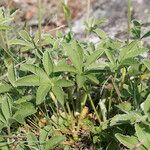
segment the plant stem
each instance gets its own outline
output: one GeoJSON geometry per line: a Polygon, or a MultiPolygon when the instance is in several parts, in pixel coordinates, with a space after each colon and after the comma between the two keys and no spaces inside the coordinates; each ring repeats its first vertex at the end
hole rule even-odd
{"type": "Polygon", "coordinates": [[[39,44],[40,50],[42,50],[41,37],[42,29],[42,25],[41,21],[42,23],[41,9],[41,0],[38,0],[38,30],[39,40],[39,44]]]}
{"type": "MultiPolygon", "coordinates": [[[[87,12],[86,18],[86,22],[89,22],[90,10],[91,0],[87,0],[87,7],[86,14],[87,12]]],[[[86,35],[86,40],[88,40],[90,32],[88,31],[87,30],[85,37],[86,35]]]]}
{"type": "MultiPolygon", "coordinates": [[[[111,109],[112,99],[114,88],[114,86],[113,86],[110,93],[110,97],[108,107],[108,111],[109,113],[111,109]]],[[[112,76],[112,82],[116,82],[115,81],[117,76],[117,74],[116,72],[113,78],[112,76]]],[[[113,83],[111,84],[115,85],[113,83]]]]}
{"type": "Polygon", "coordinates": [[[131,0],[128,0],[128,11],[127,15],[128,21],[128,33],[127,40],[127,44],[129,44],[130,35],[131,25],[131,0]]]}
{"type": "Polygon", "coordinates": [[[101,120],[97,111],[95,107],[92,99],[90,94],[88,94],[88,97],[90,101],[92,107],[99,122],[100,125],[101,121],[101,120]]]}

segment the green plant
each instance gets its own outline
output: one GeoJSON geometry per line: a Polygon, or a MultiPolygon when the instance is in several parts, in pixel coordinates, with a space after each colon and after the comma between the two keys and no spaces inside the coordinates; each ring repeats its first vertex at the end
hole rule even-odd
{"type": "MultiPolygon", "coordinates": [[[[133,21],[133,28],[130,28],[134,36],[127,43],[123,41],[111,39],[99,26],[107,20],[101,19],[97,21],[89,18],[85,24],[85,33],[98,35],[100,41],[95,44],[87,40],[85,41],[76,40],[76,39],[71,31],[65,34],[59,32],[56,37],[46,34],[41,34],[41,29],[32,36],[27,30],[21,30],[17,35],[13,35],[7,27],[12,18],[11,13],[8,18],[3,16],[3,11],[1,11],[0,19],[3,20],[0,30],[2,34],[8,40],[3,40],[1,45],[2,59],[0,63],[3,66],[1,70],[0,85],[0,149],[41,149],[39,150],[59,148],[62,149],[69,149],[72,147],[85,149],[92,146],[95,149],[122,149],[123,145],[131,149],[139,148],[140,149],[149,149],[148,138],[142,137],[145,135],[149,138],[149,122],[150,116],[149,111],[150,107],[149,103],[150,83],[149,85],[150,75],[150,60],[141,58],[141,55],[149,50],[142,45],[141,40],[149,35],[149,32],[145,34],[141,34],[141,25],[137,21],[133,21]],[[78,143],[82,143],[80,146],[78,143]]],[[[67,5],[63,5],[66,12],[66,17],[70,16],[67,5]]],[[[41,28],[40,17],[39,15],[39,28],[41,28]]]]}

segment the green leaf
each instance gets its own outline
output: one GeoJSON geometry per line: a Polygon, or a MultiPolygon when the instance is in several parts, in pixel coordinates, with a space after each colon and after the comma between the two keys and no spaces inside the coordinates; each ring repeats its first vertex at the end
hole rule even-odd
{"type": "Polygon", "coordinates": [[[2,93],[9,92],[12,88],[13,87],[9,84],[5,83],[0,83],[0,95],[2,93]]]}
{"type": "Polygon", "coordinates": [[[100,25],[104,23],[107,23],[108,21],[108,19],[104,18],[99,19],[95,20],[95,25],[99,26],[100,25]]]}
{"type": "Polygon", "coordinates": [[[111,119],[110,126],[119,125],[119,124],[132,123],[137,122],[135,121],[139,119],[142,117],[138,114],[133,112],[131,112],[127,114],[118,114],[116,115],[111,119]]]}
{"type": "Polygon", "coordinates": [[[102,30],[97,28],[93,31],[102,39],[106,39],[107,38],[107,34],[102,30]]]}
{"type": "Polygon", "coordinates": [[[5,124],[6,124],[6,121],[4,115],[0,113],[0,121],[5,124]]]}
{"type": "Polygon", "coordinates": [[[133,41],[128,45],[123,48],[122,49],[119,56],[119,60],[122,61],[126,59],[135,57],[143,53],[148,51],[150,49],[144,48],[139,47],[139,42],[140,41],[136,40],[134,41],[133,41]]]}
{"type": "Polygon", "coordinates": [[[150,31],[149,31],[143,35],[142,38],[145,38],[150,36],[150,31]]]}
{"type": "Polygon", "coordinates": [[[147,98],[144,102],[144,113],[148,115],[148,116],[150,120],[150,93],[147,98]]]}
{"type": "Polygon", "coordinates": [[[27,141],[30,148],[34,148],[38,149],[38,141],[35,135],[36,134],[31,133],[33,132],[28,132],[27,135],[27,141]]]}
{"type": "Polygon", "coordinates": [[[87,66],[87,70],[103,70],[107,67],[109,67],[109,63],[108,62],[100,61],[101,62],[92,63],[88,68],[87,66]]]}
{"type": "Polygon", "coordinates": [[[1,110],[2,108],[2,112],[4,116],[7,121],[7,123],[10,118],[11,118],[12,114],[11,106],[11,102],[9,98],[5,96],[2,101],[2,105],[1,110]]]}
{"type": "Polygon", "coordinates": [[[15,85],[15,79],[16,81],[15,73],[14,66],[13,62],[11,62],[7,65],[8,73],[8,78],[10,82],[14,87],[15,85]]]}
{"type": "Polygon", "coordinates": [[[71,72],[75,73],[76,71],[75,67],[68,64],[67,64],[66,60],[62,59],[64,60],[59,61],[57,65],[55,66],[54,67],[54,72],[71,72]]]}
{"type": "Polygon", "coordinates": [[[47,94],[51,88],[51,85],[50,84],[47,84],[39,86],[36,94],[36,103],[37,105],[41,104],[44,100],[47,94]]]}
{"type": "Polygon", "coordinates": [[[61,105],[64,106],[64,93],[61,87],[55,86],[53,86],[52,89],[52,91],[56,97],[56,98],[61,105]]]}
{"type": "Polygon", "coordinates": [[[121,51],[119,57],[119,59],[121,62],[124,58],[125,59],[129,58],[127,54],[130,52],[137,50],[138,48],[139,41],[138,40],[134,40],[136,41],[132,41],[129,45],[124,46],[121,51]]]}
{"type": "Polygon", "coordinates": [[[119,141],[121,143],[125,146],[131,149],[135,147],[139,142],[137,138],[138,137],[132,136],[126,136],[119,133],[115,134],[115,136],[119,141]]]}
{"type": "Polygon", "coordinates": [[[132,107],[130,102],[125,101],[121,103],[116,106],[122,111],[126,113],[129,113],[130,112],[132,107]]]}
{"type": "Polygon", "coordinates": [[[75,67],[78,71],[80,73],[82,73],[83,59],[83,55],[82,54],[83,52],[80,46],[78,48],[78,45],[76,41],[72,41],[71,43],[67,44],[67,43],[62,46],[64,46],[64,50],[68,53],[67,54],[71,60],[71,61],[75,67]]]}
{"type": "Polygon", "coordinates": [[[18,109],[13,116],[13,118],[19,122],[20,123],[24,123],[24,119],[28,116],[32,115],[32,114],[36,113],[36,110],[33,104],[29,102],[23,102],[25,103],[21,103],[18,108],[18,109]]]}
{"type": "Polygon", "coordinates": [[[23,52],[21,53],[26,52],[32,50],[34,48],[31,46],[25,46],[20,48],[20,52],[23,52]]]}
{"type": "Polygon", "coordinates": [[[86,62],[84,66],[87,67],[93,63],[103,54],[104,50],[102,49],[100,49],[93,52],[93,53],[86,58],[86,62]]]}
{"type": "Polygon", "coordinates": [[[148,69],[150,72],[150,60],[146,59],[144,60],[143,61],[144,64],[148,69]]]}
{"type": "MultiPolygon", "coordinates": [[[[6,122],[4,123],[0,121],[0,132],[5,126],[6,128],[6,122]]],[[[1,118],[0,117],[0,119],[1,119],[1,118]]]]}
{"type": "Polygon", "coordinates": [[[70,81],[71,80],[60,79],[58,80],[54,83],[56,86],[63,87],[69,87],[74,85],[74,82],[70,81]]]}
{"type": "Polygon", "coordinates": [[[47,139],[49,133],[52,129],[53,128],[49,125],[47,126],[46,126],[42,129],[40,129],[40,134],[39,139],[41,150],[45,150],[46,139],[47,139]]]}
{"type": "Polygon", "coordinates": [[[140,124],[135,124],[135,128],[137,136],[140,142],[142,142],[145,148],[146,147],[148,149],[150,149],[150,126],[143,123],[138,123],[140,124]]]}
{"type": "Polygon", "coordinates": [[[31,72],[38,76],[45,76],[43,77],[47,76],[42,68],[39,67],[33,64],[25,64],[21,65],[21,68],[19,69],[24,70],[26,70],[31,72]]]}
{"type": "Polygon", "coordinates": [[[14,39],[9,41],[8,40],[9,45],[18,45],[25,46],[29,47],[34,48],[34,45],[32,43],[22,40],[18,39],[14,39]]]}
{"type": "Polygon", "coordinates": [[[71,15],[70,9],[69,9],[68,5],[63,2],[62,1],[63,11],[66,19],[70,19],[71,15]]]}
{"type": "Polygon", "coordinates": [[[26,41],[31,42],[32,39],[31,38],[28,32],[24,30],[21,30],[19,33],[20,36],[26,41]]]}
{"type": "Polygon", "coordinates": [[[86,80],[86,76],[82,75],[76,75],[76,81],[79,88],[82,88],[86,80]]]}
{"type": "Polygon", "coordinates": [[[52,60],[48,51],[45,51],[43,55],[43,59],[42,62],[43,60],[43,65],[45,70],[48,75],[50,75],[53,71],[53,64],[52,60]]]}
{"type": "Polygon", "coordinates": [[[35,75],[30,75],[20,78],[15,82],[16,86],[40,86],[38,85],[42,84],[42,82],[41,78],[35,75]]]}
{"type": "Polygon", "coordinates": [[[25,95],[27,96],[23,96],[15,101],[14,103],[16,104],[20,104],[31,100],[33,97],[33,95],[25,95]]]}
{"type": "Polygon", "coordinates": [[[9,30],[13,28],[9,26],[1,26],[0,24],[0,30],[9,30]]]}
{"type": "Polygon", "coordinates": [[[141,25],[137,20],[133,20],[134,27],[131,29],[132,35],[133,33],[133,38],[140,39],[141,35],[141,25]]]}
{"type": "Polygon", "coordinates": [[[111,51],[107,49],[106,48],[105,53],[107,57],[113,66],[114,64],[115,66],[115,59],[111,51]]]}
{"type": "Polygon", "coordinates": [[[64,149],[65,150],[71,150],[70,146],[68,145],[66,145],[64,149]]]}
{"type": "Polygon", "coordinates": [[[99,84],[99,80],[96,78],[94,74],[90,74],[86,75],[87,78],[96,84],[99,84]]]}
{"type": "Polygon", "coordinates": [[[52,137],[49,141],[46,142],[45,150],[51,150],[55,148],[57,146],[62,142],[65,141],[66,137],[65,139],[65,136],[56,136],[52,137]]]}

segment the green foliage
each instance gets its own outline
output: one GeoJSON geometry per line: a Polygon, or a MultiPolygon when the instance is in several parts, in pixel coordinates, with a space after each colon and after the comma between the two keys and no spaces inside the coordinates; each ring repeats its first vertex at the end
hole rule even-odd
{"type": "MultiPolygon", "coordinates": [[[[139,149],[143,150],[150,149],[150,83],[150,59],[142,59],[141,55],[150,49],[143,47],[141,40],[149,36],[149,32],[143,34],[141,30],[142,25],[134,19],[132,31],[133,37],[127,42],[115,39],[111,39],[99,26],[107,21],[106,19],[101,19],[97,21],[93,19],[89,19],[85,24],[85,32],[92,33],[99,37],[99,41],[95,44],[87,40],[83,41],[77,40],[71,32],[53,37],[48,34],[41,34],[40,40],[37,32],[33,36],[26,30],[19,31],[18,35],[12,35],[18,37],[11,40],[12,34],[8,26],[12,20],[14,13],[8,17],[4,15],[2,9],[0,9],[0,32],[5,35],[8,33],[7,41],[5,43],[5,37],[2,41],[0,50],[2,58],[0,61],[1,66],[0,89],[0,149],[13,149],[15,146],[17,150],[27,149],[46,150],[58,148],[68,150],[72,147],[77,147],[77,149],[84,149],[92,147],[95,149],[117,149],[115,150],[123,149],[123,144],[126,148],[133,149],[139,149]],[[83,143],[78,147],[78,143],[83,143]]],[[[67,21],[70,19],[70,12],[67,4],[62,4],[67,21]]]]}

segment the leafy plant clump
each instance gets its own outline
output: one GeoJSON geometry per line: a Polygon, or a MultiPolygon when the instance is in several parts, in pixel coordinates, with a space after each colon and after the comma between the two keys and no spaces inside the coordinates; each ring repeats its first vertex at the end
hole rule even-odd
{"type": "Polygon", "coordinates": [[[34,34],[30,34],[27,28],[18,32],[15,27],[11,26],[15,13],[11,14],[6,10],[2,8],[0,10],[0,64],[1,65],[0,72],[0,149],[5,150],[9,149],[22,150],[39,150],[62,149],[66,150],[73,149],[94,149],[98,150],[105,149],[109,150],[132,149],[146,150],[150,149],[150,60],[142,57],[143,53],[148,52],[149,49],[144,47],[141,40],[149,36],[149,32],[143,34],[141,30],[141,24],[137,21],[133,20],[132,37],[127,42],[115,39],[111,39],[100,27],[107,19],[94,20],[90,19],[85,23],[86,34],[94,34],[100,38],[99,42],[93,43],[88,40],[82,41],[76,39],[71,31],[66,34],[60,32],[54,37],[49,34],[42,34],[41,30],[34,34]],[[17,31],[17,34],[13,34],[17,31]]]}

